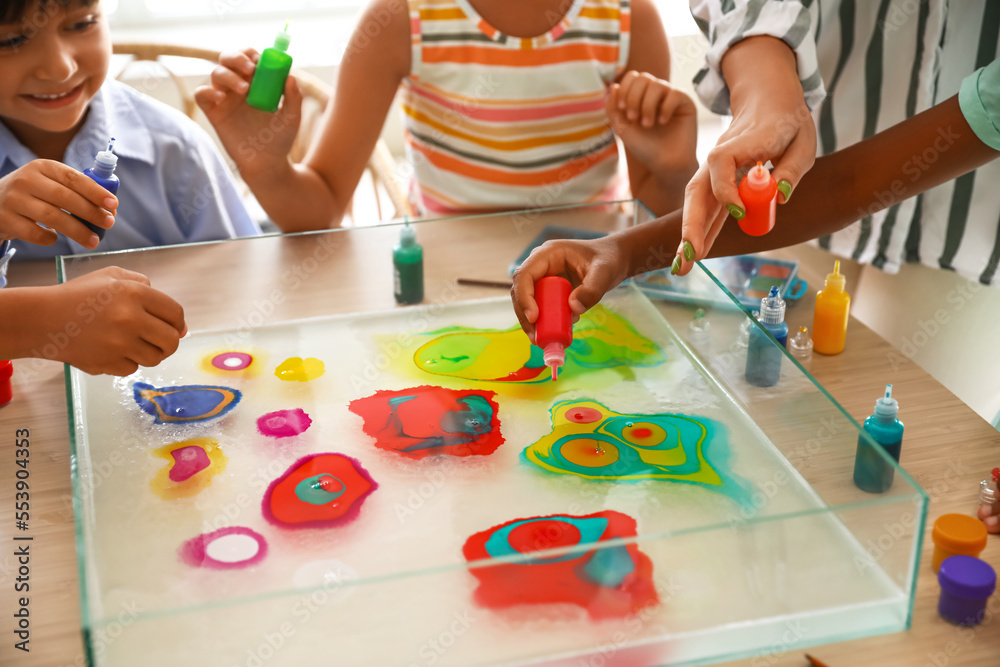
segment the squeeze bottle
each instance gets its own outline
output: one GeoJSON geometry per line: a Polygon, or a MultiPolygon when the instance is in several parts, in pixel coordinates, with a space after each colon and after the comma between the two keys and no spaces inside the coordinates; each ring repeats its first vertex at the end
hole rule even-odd
{"type": "Polygon", "coordinates": [[[741,181],[738,187],[738,191],[745,208],[745,217],[737,221],[740,227],[747,234],[757,236],[768,233],[774,227],[776,209],[777,183],[760,161],[754,166],[741,181]]]}
{"type": "Polygon", "coordinates": [[[277,111],[287,78],[291,68],[293,59],[287,52],[290,42],[290,37],[288,33],[288,22],[283,30],[277,34],[273,47],[266,48],[260,55],[247,95],[247,103],[252,107],[262,111],[273,113],[277,111]]]}
{"type": "Polygon", "coordinates": [[[543,350],[544,363],[552,369],[552,379],[556,381],[558,368],[565,364],[565,350],[572,342],[572,316],[568,301],[571,290],[570,282],[561,276],[546,276],[535,283],[535,297],[539,310],[538,318],[535,324],[535,344],[543,350]]]}
{"type": "Polygon", "coordinates": [[[850,296],[845,290],[846,279],[844,275],[839,273],[839,260],[835,262],[834,272],[827,275],[824,289],[817,291],[813,327],[813,348],[816,352],[829,355],[838,354],[844,349],[845,345],[850,303],[850,296]]]}
{"type": "MultiPolygon", "coordinates": [[[[114,174],[118,158],[112,152],[115,140],[112,136],[106,150],[98,152],[95,157],[94,165],[90,168],[84,170],[83,173],[114,195],[116,195],[121,181],[114,174]]],[[[97,235],[102,241],[107,230],[97,226],[73,214],[73,217],[82,223],[97,235]]]]}

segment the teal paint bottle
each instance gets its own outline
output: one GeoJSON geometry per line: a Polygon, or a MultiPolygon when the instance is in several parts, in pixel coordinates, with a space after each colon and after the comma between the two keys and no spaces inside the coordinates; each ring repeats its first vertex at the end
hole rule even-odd
{"type": "Polygon", "coordinates": [[[284,87],[292,65],[292,57],[286,52],[290,43],[290,37],[288,33],[288,22],[283,31],[276,36],[273,47],[266,48],[260,55],[247,96],[247,104],[259,110],[272,113],[277,111],[284,87]]]}
{"type": "MultiPolygon", "coordinates": [[[[888,384],[886,388],[885,396],[877,400],[874,413],[866,419],[863,425],[864,429],[898,464],[900,457],[904,426],[897,417],[899,403],[891,397],[892,385],[888,384]]],[[[891,488],[894,476],[894,469],[863,436],[859,436],[853,479],[857,487],[870,493],[883,493],[891,488]]]]}
{"type": "Polygon", "coordinates": [[[398,304],[412,304],[422,302],[424,297],[423,253],[421,245],[417,244],[415,230],[407,222],[401,230],[399,243],[393,247],[394,283],[394,296],[398,304]]]}
{"type": "MultiPolygon", "coordinates": [[[[775,385],[780,378],[781,366],[783,354],[780,348],[774,345],[770,338],[757,327],[751,325],[749,332],[745,378],[750,384],[760,387],[769,387],[775,385]]],[[[782,347],[787,346],[788,327],[784,319],[786,305],[776,287],[771,287],[769,294],[761,300],[761,308],[758,320],[764,327],[778,342],[782,347]]]]}

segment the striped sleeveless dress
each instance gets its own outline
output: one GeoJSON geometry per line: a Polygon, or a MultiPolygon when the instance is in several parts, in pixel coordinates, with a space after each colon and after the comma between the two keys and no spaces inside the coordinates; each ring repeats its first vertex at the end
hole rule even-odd
{"type": "Polygon", "coordinates": [[[411,197],[418,210],[426,214],[444,214],[601,201],[620,198],[624,184],[618,175],[618,148],[604,110],[606,90],[626,65],[629,51],[630,15],[628,0],[575,0],[560,22],[546,34],[531,38],[508,37],[484,21],[466,0],[409,0],[412,47],[411,72],[402,85],[403,122],[408,159],[413,169],[411,197]]]}

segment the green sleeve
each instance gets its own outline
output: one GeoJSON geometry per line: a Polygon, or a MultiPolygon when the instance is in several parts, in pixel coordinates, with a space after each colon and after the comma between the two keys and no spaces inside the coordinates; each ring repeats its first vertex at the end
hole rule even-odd
{"type": "Polygon", "coordinates": [[[993,149],[1000,150],[1000,58],[968,76],[963,80],[959,93],[959,103],[963,115],[978,138],[993,149]]]}

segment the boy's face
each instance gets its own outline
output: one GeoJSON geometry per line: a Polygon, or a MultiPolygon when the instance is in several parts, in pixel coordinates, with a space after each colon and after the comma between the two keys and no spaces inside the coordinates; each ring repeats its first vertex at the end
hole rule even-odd
{"type": "Polygon", "coordinates": [[[0,24],[0,118],[16,135],[30,135],[38,132],[59,133],[73,130],[82,122],[89,104],[104,82],[111,58],[111,44],[109,32],[98,3],[88,6],[81,2],[71,2],[67,5],[51,2],[43,5],[36,3],[17,22],[0,24]]]}

